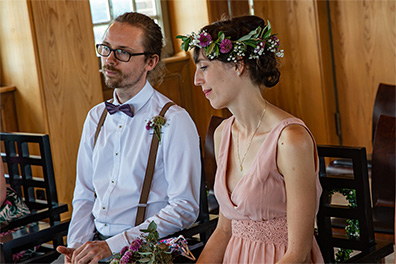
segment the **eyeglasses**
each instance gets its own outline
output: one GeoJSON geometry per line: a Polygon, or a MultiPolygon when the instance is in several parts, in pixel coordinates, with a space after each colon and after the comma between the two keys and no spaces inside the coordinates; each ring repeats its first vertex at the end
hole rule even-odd
{"type": "Polygon", "coordinates": [[[149,54],[151,53],[142,52],[144,53],[131,53],[126,51],[122,49],[113,49],[103,44],[97,44],[96,47],[98,54],[104,57],[106,57],[110,56],[111,52],[113,51],[116,59],[123,62],[129,62],[129,61],[132,56],[136,56],[149,54]]]}

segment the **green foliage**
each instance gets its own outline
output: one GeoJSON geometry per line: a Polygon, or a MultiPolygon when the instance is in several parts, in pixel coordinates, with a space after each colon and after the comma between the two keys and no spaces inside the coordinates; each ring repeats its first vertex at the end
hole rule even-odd
{"type": "MultiPolygon", "coordinates": [[[[355,189],[339,188],[341,189],[334,189],[329,192],[329,196],[333,195],[334,193],[338,192],[345,196],[345,197],[348,202],[348,206],[353,208],[357,208],[356,191],[355,189]]],[[[347,234],[346,234],[348,239],[356,239],[360,237],[360,233],[359,222],[357,219],[347,219],[345,229],[347,234]]],[[[336,262],[339,263],[346,260],[350,258],[350,255],[353,251],[354,250],[341,248],[336,254],[336,262]]]]}
{"type": "Polygon", "coordinates": [[[335,259],[337,263],[339,263],[349,259],[350,257],[350,255],[353,251],[350,249],[345,249],[341,248],[336,254],[336,259],[335,259]]]}

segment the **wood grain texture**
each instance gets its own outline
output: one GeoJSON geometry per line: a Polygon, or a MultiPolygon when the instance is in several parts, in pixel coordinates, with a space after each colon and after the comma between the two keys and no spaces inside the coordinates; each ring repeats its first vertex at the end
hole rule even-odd
{"type": "Polygon", "coordinates": [[[340,107],[342,132],[345,145],[353,145],[366,146],[369,154],[372,148],[371,139],[371,126],[374,101],[377,89],[380,82],[392,84],[396,84],[396,12],[395,1],[346,1],[339,0],[330,2],[331,20],[333,32],[333,40],[334,44],[336,73],[340,107]]]}
{"type": "Polygon", "coordinates": [[[175,37],[180,34],[182,35],[189,34],[193,31],[197,31],[209,22],[208,17],[207,5],[206,0],[168,0],[168,5],[170,21],[171,25],[172,37],[175,54],[181,51],[180,45],[181,43],[179,39],[175,41],[175,37]]]}
{"type": "Polygon", "coordinates": [[[3,87],[0,87],[0,100],[1,98],[0,107],[0,120],[1,118],[0,127],[0,131],[3,132],[15,132],[19,131],[17,120],[17,118],[15,100],[14,94],[16,90],[15,86],[7,86],[3,87]]]}
{"type": "Polygon", "coordinates": [[[38,73],[33,37],[31,29],[30,16],[27,1],[0,1],[0,64],[2,85],[11,85],[16,86],[15,99],[19,130],[22,131],[44,133],[47,131],[47,125],[45,117],[38,73]]]}
{"type": "Polygon", "coordinates": [[[207,0],[207,2],[209,18],[210,23],[214,22],[221,19],[225,17],[226,18],[240,16],[249,14],[249,4],[248,0],[207,0]]]}
{"type": "Polygon", "coordinates": [[[321,65],[320,34],[318,33],[317,12],[314,1],[254,1],[254,6],[255,14],[271,22],[273,33],[278,33],[280,38],[281,48],[285,50],[285,55],[280,64],[281,78],[279,84],[273,88],[267,89],[264,93],[265,98],[276,105],[303,120],[308,126],[313,133],[318,144],[326,144],[330,143],[332,139],[329,135],[330,128],[328,122],[326,122],[328,113],[326,109],[325,92],[323,86],[323,69],[321,65]]]}
{"type": "MultiPolygon", "coordinates": [[[[181,35],[190,34],[192,31],[197,32],[202,27],[209,23],[207,1],[205,0],[191,0],[187,1],[177,0],[169,0],[168,4],[172,29],[172,36],[175,52],[176,50],[176,56],[186,56],[183,51],[179,54],[181,50],[180,47],[181,41],[174,38],[181,33],[181,35]]],[[[187,55],[189,59],[188,65],[184,66],[189,70],[189,75],[183,75],[183,89],[189,91],[191,98],[192,105],[187,108],[197,127],[200,137],[204,141],[205,136],[210,117],[212,114],[221,116],[228,115],[227,111],[213,109],[204,95],[200,87],[194,86],[194,76],[196,68],[191,55],[187,55]]]]}
{"type": "Polygon", "coordinates": [[[88,0],[82,1],[29,1],[37,46],[36,52],[40,63],[40,76],[42,81],[41,90],[48,122],[48,132],[50,136],[59,202],[68,203],[70,209],[74,189],[76,166],[76,160],[80,137],[84,120],[89,109],[103,100],[96,56],[94,46],[93,29],[88,0]]]}

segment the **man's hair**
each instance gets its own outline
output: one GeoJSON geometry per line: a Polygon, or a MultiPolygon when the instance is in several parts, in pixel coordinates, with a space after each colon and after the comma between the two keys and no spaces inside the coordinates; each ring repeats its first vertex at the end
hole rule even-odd
{"type": "Polygon", "coordinates": [[[143,44],[144,48],[146,53],[157,54],[161,59],[161,54],[163,42],[163,38],[161,28],[157,25],[153,19],[143,14],[135,12],[127,12],[117,17],[114,21],[116,22],[127,23],[131,25],[142,29],[144,32],[143,37],[144,35],[143,44]]]}
{"type": "Polygon", "coordinates": [[[114,22],[127,23],[132,26],[134,26],[142,29],[144,38],[143,41],[144,52],[149,53],[145,55],[146,59],[150,57],[151,55],[156,54],[158,55],[160,60],[154,69],[148,72],[148,78],[151,84],[155,85],[159,85],[163,82],[164,69],[165,67],[161,61],[161,55],[163,43],[163,37],[161,29],[155,22],[154,20],[146,15],[140,13],[134,12],[127,12],[115,18],[114,22]]]}

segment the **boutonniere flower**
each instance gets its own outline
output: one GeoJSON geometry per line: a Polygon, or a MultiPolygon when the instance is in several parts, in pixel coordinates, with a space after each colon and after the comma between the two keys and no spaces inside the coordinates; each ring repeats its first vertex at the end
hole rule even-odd
{"type": "Polygon", "coordinates": [[[168,121],[163,117],[159,115],[157,115],[148,120],[146,124],[146,130],[153,130],[155,134],[158,138],[159,142],[161,142],[161,128],[169,124],[165,122],[168,121]]]}

